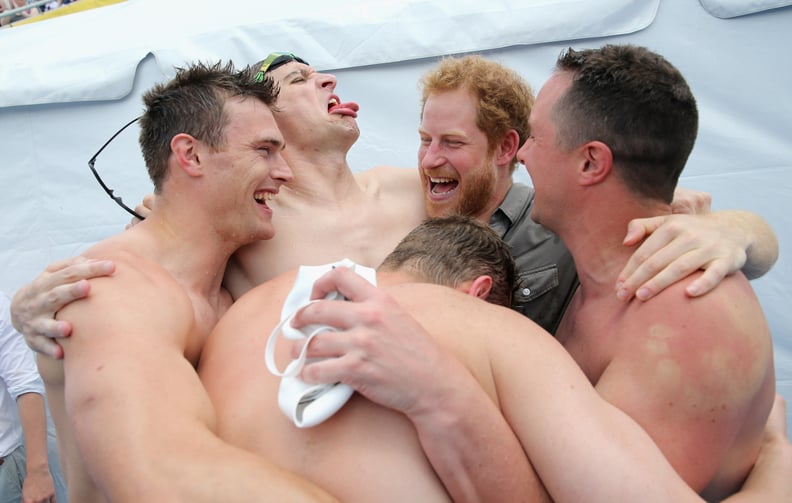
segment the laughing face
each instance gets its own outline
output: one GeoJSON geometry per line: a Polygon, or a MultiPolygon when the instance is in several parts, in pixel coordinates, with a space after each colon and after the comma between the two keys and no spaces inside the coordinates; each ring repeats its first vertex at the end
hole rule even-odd
{"type": "Polygon", "coordinates": [[[552,113],[557,102],[566,92],[571,84],[571,77],[564,73],[555,73],[540,90],[530,115],[531,135],[517,153],[517,159],[526,167],[535,189],[535,196],[531,214],[532,219],[550,229],[557,229],[556,224],[559,218],[564,218],[561,212],[567,205],[564,200],[570,193],[567,183],[572,183],[567,177],[575,172],[564,168],[575,164],[574,152],[559,147],[558,132],[552,113]]]}
{"type": "Polygon", "coordinates": [[[290,169],[281,155],[284,147],[284,141],[269,107],[253,99],[244,100],[233,98],[225,103],[226,112],[230,119],[224,130],[224,145],[216,150],[206,146],[200,157],[208,164],[217,168],[206,171],[206,176],[213,179],[211,199],[217,219],[223,219],[229,241],[238,241],[244,244],[257,240],[270,239],[274,234],[271,209],[269,203],[283,184],[291,181],[293,177],[290,169]]]}
{"type": "Polygon", "coordinates": [[[431,217],[459,214],[475,217],[486,221],[501,201],[497,194],[499,185],[512,183],[507,170],[508,180],[502,180],[503,172],[495,166],[486,135],[476,125],[476,101],[473,95],[462,89],[433,94],[426,99],[419,131],[421,142],[418,153],[419,167],[423,184],[427,214],[431,217]]]}

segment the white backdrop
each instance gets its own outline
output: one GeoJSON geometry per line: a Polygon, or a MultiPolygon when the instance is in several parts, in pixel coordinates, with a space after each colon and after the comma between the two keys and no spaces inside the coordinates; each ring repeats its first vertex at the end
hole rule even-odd
{"type": "MultiPolygon", "coordinates": [[[[442,55],[477,51],[517,69],[538,89],[548,76],[558,53],[565,47],[591,47],[614,41],[645,45],[661,53],[682,70],[698,99],[701,118],[700,135],[681,184],[713,193],[715,208],[747,208],[764,216],[778,232],[782,255],[771,273],[753,283],[774,333],[778,388],[792,405],[792,293],[788,285],[792,268],[786,249],[792,246],[789,192],[792,187],[792,70],[788,49],[792,44],[792,8],[789,1],[685,0],[513,0],[406,0],[266,3],[250,0],[215,2],[195,0],[130,0],[124,3],[0,31],[0,135],[3,155],[0,184],[0,289],[11,294],[53,260],[76,254],[94,242],[122,229],[129,217],[100,190],[86,166],[89,158],[117,128],[140,113],[140,94],[154,83],[172,76],[172,67],[192,60],[230,59],[239,64],[253,63],[272,51],[292,51],[339,78],[338,95],[360,104],[361,138],[349,157],[355,171],[381,164],[415,167],[419,102],[416,81],[442,55]]],[[[117,194],[132,206],[151,188],[136,146],[137,129],[131,128],[100,156],[97,167],[117,194]]],[[[522,169],[516,178],[530,182],[522,169]]]]}

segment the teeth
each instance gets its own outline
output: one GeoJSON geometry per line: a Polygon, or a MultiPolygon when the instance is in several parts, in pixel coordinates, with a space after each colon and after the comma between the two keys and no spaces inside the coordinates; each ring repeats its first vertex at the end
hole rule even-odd
{"type": "Polygon", "coordinates": [[[255,194],[254,195],[254,199],[259,202],[262,202],[271,200],[275,196],[271,193],[267,192],[260,192],[255,194]]]}
{"type": "Polygon", "coordinates": [[[429,180],[433,183],[449,183],[454,181],[453,179],[447,178],[433,178],[433,177],[429,180]]]}
{"type": "Polygon", "coordinates": [[[329,105],[330,107],[335,106],[339,104],[338,100],[335,98],[331,98],[329,101],[329,105]]]}

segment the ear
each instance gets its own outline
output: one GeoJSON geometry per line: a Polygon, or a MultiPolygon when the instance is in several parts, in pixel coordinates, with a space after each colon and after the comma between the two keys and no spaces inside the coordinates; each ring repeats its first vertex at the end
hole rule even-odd
{"type": "Polygon", "coordinates": [[[199,154],[199,142],[195,138],[188,134],[184,133],[180,133],[171,138],[170,147],[173,155],[177,161],[179,166],[190,176],[202,176],[202,167],[199,154]]]}
{"type": "Polygon", "coordinates": [[[585,186],[594,185],[600,183],[605,180],[612,170],[613,160],[612,150],[605,143],[598,141],[591,141],[580,147],[583,159],[582,167],[579,174],[580,183],[585,186]]]}
{"type": "Polygon", "coordinates": [[[462,292],[479,298],[483,300],[486,300],[491,290],[493,281],[491,277],[487,275],[481,275],[471,281],[466,281],[459,285],[458,285],[456,289],[462,292]]]}
{"type": "Polygon", "coordinates": [[[516,155],[516,154],[519,149],[519,135],[514,129],[510,129],[506,134],[506,135],[500,142],[495,151],[495,160],[497,165],[509,165],[516,155]]]}

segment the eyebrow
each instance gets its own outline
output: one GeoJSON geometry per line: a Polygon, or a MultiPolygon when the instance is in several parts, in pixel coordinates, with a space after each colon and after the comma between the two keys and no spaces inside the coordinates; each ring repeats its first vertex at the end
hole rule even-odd
{"type": "Polygon", "coordinates": [[[257,146],[264,145],[269,145],[281,150],[285,149],[285,142],[282,141],[273,137],[268,137],[258,140],[256,143],[257,146]]]}
{"type": "Polygon", "coordinates": [[[297,69],[292,71],[285,75],[283,78],[284,81],[290,79],[296,75],[300,75],[304,77],[306,77],[313,73],[312,69],[308,68],[299,68],[297,69]]]}
{"type": "MultiPolygon", "coordinates": [[[[467,138],[468,134],[461,130],[451,130],[449,131],[441,132],[440,136],[443,138],[454,136],[453,137],[467,138]]],[[[419,134],[425,134],[431,136],[431,134],[422,128],[419,127],[418,130],[419,134]]]]}

